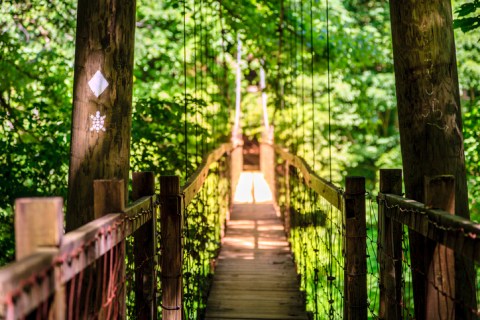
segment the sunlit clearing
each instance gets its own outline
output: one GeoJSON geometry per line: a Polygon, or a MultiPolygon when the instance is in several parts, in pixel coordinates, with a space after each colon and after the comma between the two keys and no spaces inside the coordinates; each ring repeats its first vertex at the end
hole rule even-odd
{"type": "Polygon", "coordinates": [[[270,189],[262,173],[255,171],[253,172],[242,172],[240,176],[238,184],[236,189],[234,201],[237,203],[267,203],[272,201],[272,194],[270,189]]]}

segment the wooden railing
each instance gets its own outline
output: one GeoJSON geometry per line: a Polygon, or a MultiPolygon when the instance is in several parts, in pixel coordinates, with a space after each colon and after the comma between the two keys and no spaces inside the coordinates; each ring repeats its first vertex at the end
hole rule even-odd
{"type": "MultiPolygon", "coordinates": [[[[347,177],[345,191],[318,176],[303,159],[268,141],[263,141],[261,149],[272,162],[273,149],[282,165],[276,167],[279,199],[299,271],[307,279],[302,280],[302,286],[307,294],[317,294],[308,298],[310,305],[307,305],[315,319],[322,319],[326,313],[347,319],[366,319],[368,315],[382,319],[421,318],[436,319],[478,319],[480,315],[479,291],[480,259],[480,225],[469,220],[454,215],[454,181],[452,176],[439,176],[425,179],[425,204],[402,197],[402,170],[381,170],[380,189],[378,196],[378,213],[372,206],[367,210],[365,204],[365,186],[363,178],[347,177]],[[421,261],[411,261],[410,256],[411,249],[408,239],[413,236],[426,238],[426,258],[421,261]],[[379,295],[367,291],[366,277],[369,276],[369,290],[379,290],[379,295]],[[325,268],[325,259],[333,261],[337,266],[325,268]],[[329,286],[337,290],[336,296],[333,290],[317,293],[329,286]],[[323,239],[316,239],[312,234],[323,234],[323,239]],[[342,270],[342,274],[332,272],[336,268],[342,270]],[[367,242],[370,250],[367,255],[367,242]]],[[[264,172],[265,178],[272,175],[264,172]]]]}
{"type": "MultiPolygon", "coordinates": [[[[302,286],[305,291],[316,296],[307,298],[316,301],[307,306],[315,319],[322,319],[328,314],[334,318],[357,319],[367,319],[367,303],[366,263],[365,179],[361,177],[347,177],[345,191],[317,175],[301,157],[294,155],[277,145],[263,141],[261,150],[268,154],[276,154],[283,164],[276,172],[284,180],[276,183],[279,193],[277,197],[285,199],[282,210],[298,269],[304,269],[302,282],[302,286]],[[322,239],[317,236],[320,229],[326,234],[322,239]],[[325,267],[326,258],[330,256],[330,265],[325,267]]],[[[269,174],[264,173],[268,180],[269,174]]],[[[274,159],[271,163],[277,163],[274,159]]]]}
{"type": "MultiPolygon", "coordinates": [[[[183,211],[202,188],[212,165],[236,149],[230,144],[224,144],[210,153],[181,190],[177,188],[176,197],[172,197],[172,191],[165,183],[171,177],[161,177],[161,195],[155,195],[154,173],[133,173],[132,197],[137,200],[125,207],[124,180],[98,180],[94,182],[94,200],[95,220],[73,231],[63,234],[63,200],[59,198],[33,198],[17,199],[15,207],[16,252],[17,261],[0,269],[0,318],[18,319],[34,315],[38,318],[71,319],[83,318],[88,315],[105,319],[126,318],[126,304],[135,304],[133,317],[140,319],[156,319],[158,315],[156,298],[158,282],[157,275],[159,256],[162,262],[162,303],[164,315],[171,311],[167,306],[177,306],[181,309],[182,301],[172,303],[170,292],[179,293],[183,291],[181,279],[182,266],[172,265],[178,269],[172,270],[169,261],[182,261],[182,231],[175,235],[179,238],[171,240],[169,232],[173,217],[182,219],[183,211]],[[162,232],[161,255],[155,242],[162,232]],[[174,248],[168,245],[168,241],[175,241],[181,246],[174,248]],[[161,232],[157,219],[161,204],[161,232]],[[168,268],[177,278],[173,282],[168,268]]],[[[182,310],[173,310],[177,318],[182,310]]],[[[165,319],[176,319],[167,315],[165,319]]]]}
{"type": "Polygon", "coordinates": [[[444,176],[426,177],[425,182],[425,204],[402,197],[402,170],[380,170],[380,192],[378,196],[379,214],[378,254],[380,266],[380,305],[379,318],[384,319],[420,318],[429,319],[478,319],[480,315],[478,279],[480,262],[480,225],[464,218],[454,215],[455,193],[455,184],[453,176],[444,176]],[[422,240],[423,257],[421,261],[416,261],[410,254],[416,249],[407,244],[412,236],[422,240]],[[410,279],[408,284],[404,279],[410,279]]]}

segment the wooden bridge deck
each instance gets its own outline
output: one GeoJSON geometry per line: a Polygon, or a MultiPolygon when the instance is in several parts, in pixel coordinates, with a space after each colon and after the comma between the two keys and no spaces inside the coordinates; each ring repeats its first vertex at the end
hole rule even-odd
{"type": "MultiPolygon", "coordinates": [[[[283,225],[276,213],[272,203],[267,201],[262,203],[238,203],[234,204],[232,215],[227,227],[227,232],[224,239],[215,274],[212,288],[207,305],[206,319],[307,319],[298,285],[296,272],[285,234],[283,225]]],[[[253,190],[258,194],[258,187],[256,183],[253,190]]]]}

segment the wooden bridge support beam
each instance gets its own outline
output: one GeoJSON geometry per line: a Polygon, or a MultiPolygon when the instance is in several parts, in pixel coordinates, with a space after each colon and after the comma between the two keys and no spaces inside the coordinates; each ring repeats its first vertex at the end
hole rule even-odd
{"type": "Polygon", "coordinates": [[[181,320],[183,311],[182,309],[183,295],[182,275],[183,247],[182,239],[183,232],[182,228],[183,224],[183,202],[180,193],[180,180],[178,176],[162,176],[160,178],[161,216],[161,268],[162,272],[161,276],[162,296],[162,318],[172,320],[181,320]]]}
{"type": "Polygon", "coordinates": [[[367,271],[366,242],[366,224],[365,187],[365,177],[346,177],[345,204],[345,265],[344,288],[345,305],[344,306],[344,319],[353,320],[362,320],[367,319],[367,280],[366,275],[367,271]]]}
{"type": "MultiPolygon", "coordinates": [[[[380,270],[380,300],[379,319],[387,319],[392,320],[401,319],[401,309],[402,297],[401,293],[402,285],[402,225],[390,219],[386,213],[385,202],[379,202],[378,219],[378,238],[379,244],[378,251],[378,255],[380,270]]],[[[380,172],[380,192],[386,194],[402,195],[402,169],[382,169],[380,172]]]]}
{"type": "MultiPolygon", "coordinates": [[[[135,282],[135,294],[136,316],[137,319],[153,320],[157,318],[156,289],[156,275],[155,268],[157,261],[156,256],[157,244],[156,239],[157,211],[152,202],[151,206],[152,210],[152,219],[147,222],[135,232],[134,237],[135,282]]],[[[134,172],[132,176],[132,200],[137,200],[145,196],[151,196],[155,194],[155,177],[153,172],[134,172]]]]}

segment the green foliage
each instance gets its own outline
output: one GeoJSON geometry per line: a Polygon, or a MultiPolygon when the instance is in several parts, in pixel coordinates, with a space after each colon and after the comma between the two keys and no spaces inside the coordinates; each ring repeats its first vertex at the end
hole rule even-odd
{"type": "MultiPolygon", "coordinates": [[[[66,198],[70,139],[76,11],[75,1],[55,0],[29,0],[25,1],[4,1],[0,7],[0,155],[0,219],[1,223],[0,238],[0,266],[12,260],[14,237],[12,218],[14,200],[19,197],[60,195],[66,198]]],[[[184,95],[184,65],[183,18],[182,11],[175,7],[175,1],[163,2],[148,0],[138,0],[134,79],[134,108],[132,129],[131,170],[153,170],[159,173],[179,174],[185,179],[185,163],[188,173],[192,173],[204,154],[213,148],[216,141],[225,141],[229,131],[228,93],[223,85],[231,79],[223,61],[227,56],[223,51],[219,35],[218,3],[210,3],[209,8],[204,2],[202,28],[198,27],[197,34],[193,38],[194,22],[191,13],[187,13],[188,19],[186,26],[187,78],[187,96],[184,95]],[[184,145],[184,134],[185,126],[189,135],[186,155],[184,145]],[[187,109],[186,120],[184,113],[185,105],[187,109]]]]}
{"type": "Polygon", "coordinates": [[[0,7],[0,175],[0,215],[1,219],[0,242],[0,265],[13,259],[14,234],[12,224],[12,205],[15,198],[22,197],[55,195],[66,196],[66,177],[68,169],[68,147],[70,124],[71,87],[73,80],[73,45],[75,21],[69,17],[75,16],[75,7],[69,2],[57,0],[53,1],[31,0],[33,1],[4,1],[0,7]]]}
{"type": "Polygon", "coordinates": [[[460,28],[463,32],[467,32],[471,31],[480,27],[480,0],[474,0],[473,2],[469,2],[461,4],[455,11],[457,15],[457,19],[454,20],[454,28],[460,28]]]}
{"type": "Polygon", "coordinates": [[[469,194],[471,215],[471,219],[480,222],[480,157],[479,153],[480,147],[480,143],[478,137],[478,125],[480,122],[480,101],[479,101],[466,113],[465,113],[463,118],[464,122],[464,130],[465,154],[467,166],[467,180],[469,187],[469,194]]]}
{"type": "MultiPolygon", "coordinates": [[[[183,178],[197,166],[203,154],[212,149],[216,142],[228,140],[234,102],[236,39],[239,33],[244,46],[243,63],[242,101],[244,134],[260,137],[262,116],[258,93],[246,93],[247,86],[258,85],[258,70],[262,59],[267,75],[268,110],[270,121],[276,128],[276,140],[302,155],[323,176],[339,183],[346,174],[366,175],[370,191],[376,186],[376,175],[380,167],[401,167],[392,57],[388,1],[356,0],[330,0],[328,21],[329,38],[327,43],[327,20],[325,2],[312,1],[312,15],[309,1],[283,1],[271,0],[220,1],[208,0],[187,0],[183,17],[183,2],[173,1],[138,0],[137,6],[131,163],[132,170],[154,170],[162,174],[179,174],[183,178]],[[184,137],[185,128],[188,134],[187,142],[184,137]],[[330,68],[330,87],[327,76],[330,68]]],[[[0,265],[13,258],[12,206],[15,198],[26,196],[66,195],[70,137],[76,7],[75,1],[57,0],[7,1],[0,6],[0,194],[1,244],[0,265]]],[[[480,169],[478,165],[478,98],[480,94],[480,44],[475,33],[456,33],[458,66],[465,122],[467,171],[473,212],[477,214],[480,195],[477,190],[480,169]]],[[[459,2],[455,9],[462,30],[470,30],[478,25],[478,1],[459,2]]]]}

